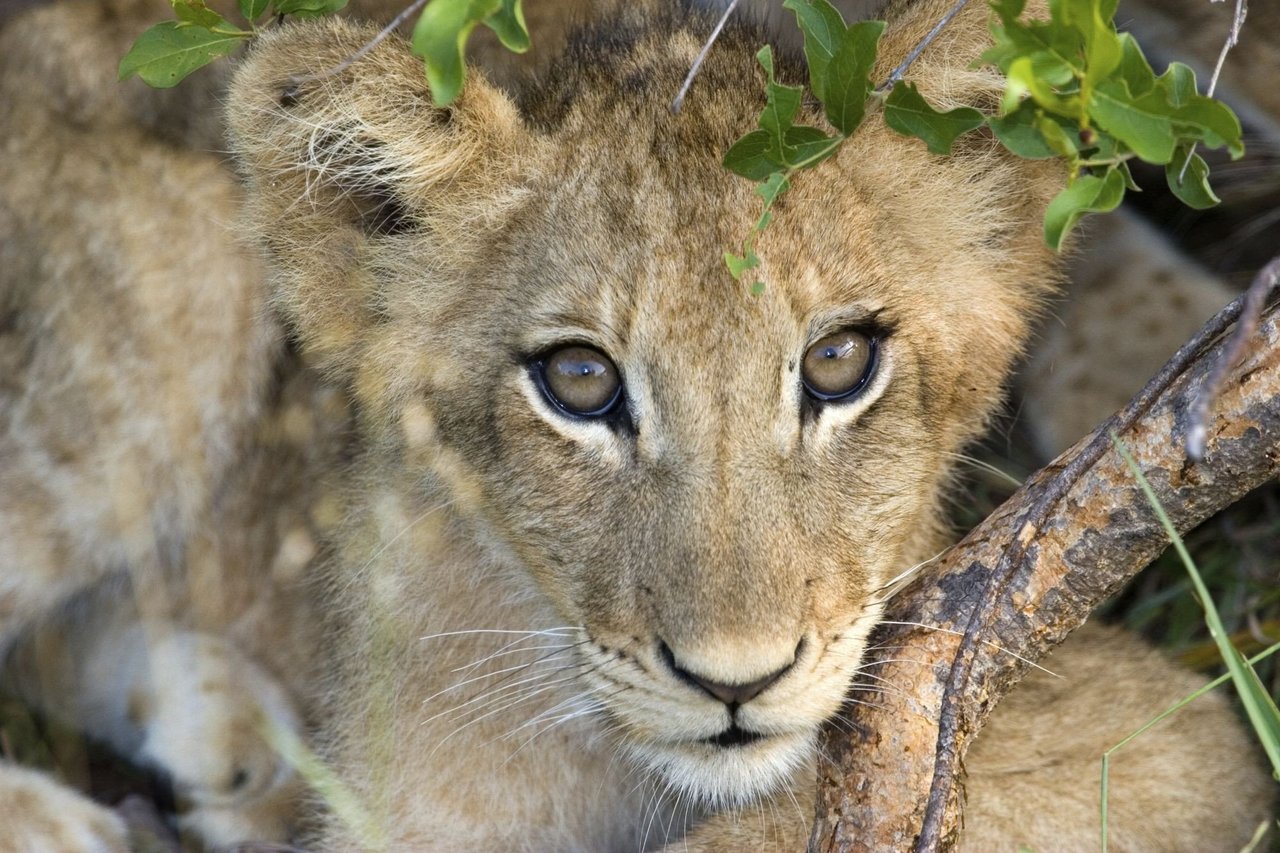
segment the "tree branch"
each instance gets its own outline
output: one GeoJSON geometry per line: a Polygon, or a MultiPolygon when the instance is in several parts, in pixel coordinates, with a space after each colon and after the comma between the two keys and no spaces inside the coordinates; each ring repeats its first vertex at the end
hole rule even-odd
{"type": "Polygon", "coordinates": [[[959,802],[953,783],[961,756],[999,698],[1014,685],[1027,668],[1082,623],[1097,604],[1120,588],[1167,545],[1163,530],[1107,436],[1114,429],[1132,452],[1179,530],[1188,529],[1280,472],[1280,310],[1265,310],[1252,352],[1226,374],[1203,462],[1188,462],[1183,452],[1190,399],[1228,355],[1222,332],[1240,315],[1242,300],[1235,301],[1186,346],[1127,408],[1038,474],[891,604],[887,619],[940,627],[943,631],[901,624],[880,626],[871,643],[888,648],[860,691],[891,682],[896,692],[872,703],[850,705],[843,723],[824,730],[816,822],[810,842],[811,851],[936,850],[954,842],[959,802]],[[921,661],[953,662],[950,666],[919,666],[921,661]],[[992,643],[1012,653],[992,652],[992,643]]]}

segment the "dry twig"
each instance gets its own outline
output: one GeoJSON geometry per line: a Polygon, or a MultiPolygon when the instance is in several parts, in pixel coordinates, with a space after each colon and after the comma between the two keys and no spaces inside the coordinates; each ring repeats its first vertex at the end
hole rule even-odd
{"type": "Polygon", "coordinates": [[[1234,332],[1219,362],[1199,390],[1190,409],[1191,420],[1186,434],[1186,453],[1192,460],[1199,461],[1203,458],[1208,431],[1209,410],[1230,369],[1236,365],[1244,355],[1249,343],[1256,331],[1258,323],[1268,297],[1280,281],[1280,255],[1265,265],[1255,278],[1244,296],[1240,315],[1234,332]]]}
{"type": "Polygon", "coordinates": [[[679,113],[689,89],[711,49],[730,17],[737,7],[740,0],[731,0],[692,64],[677,94],[670,105],[671,113],[679,113]]]}
{"type": "Polygon", "coordinates": [[[299,87],[331,77],[341,73],[367,55],[411,17],[425,6],[428,0],[414,0],[414,2],[399,13],[379,32],[357,50],[332,67],[316,73],[291,77],[283,93],[284,99],[296,97],[299,87]]]}
{"type": "MultiPolygon", "coordinates": [[[[1240,33],[1247,16],[1247,0],[1236,0],[1236,5],[1232,23],[1226,39],[1220,52],[1206,92],[1207,97],[1213,97],[1229,51],[1237,45],[1240,33]]],[[[1180,170],[1178,178],[1179,182],[1183,181],[1195,154],[1196,145],[1193,143],[1180,170]]],[[[1211,2],[1222,2],[1222,0],[1211,0],[1211,2]]]]}

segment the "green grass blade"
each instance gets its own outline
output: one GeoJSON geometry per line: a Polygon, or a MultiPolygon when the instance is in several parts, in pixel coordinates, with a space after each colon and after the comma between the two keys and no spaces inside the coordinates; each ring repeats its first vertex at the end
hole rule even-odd
{"type": "MultiPolygon", "coordinates": [[[[1232,677],[1229,672],[1216,678],[1179,701],[1147,722],[1103,753],[1101,763],[1101,785],[1100,783],[1102,848],[1103,853],[1107,851],[1108,806],[1110,757],[1114,753],[1171,715],[1197,699],[1220,686],[1232,677]]],[[[1277,643],[1248,659],[1247,664],[1251,667],[1280,650],[1280,643],[1277,643]]]]}
{"type": "Polygon", "coordinates": [[[336,817],[360,839],[364,850],[378,852],[388,848],[377,823],[372,818],[356,793],[340,779],[329,766],[305,744],[295,732],[282,726],[269,724],[264,727],[264,734],[273,749],[295,768],[304,781],[318,794],[336,817]]]}
{"type": "Polygon", "coordinates": [[[1143,474],[1123,443],[1113,433],[1112,440],[1146,496],[1186,568],[1204,611],[1205,621],[1223,659],[1249,719],[1272,765],[1274,775],[1280,779],[1280,711],[1259,680],[1256,673],[1231,642],[1202,578],[1184,544],[1143,474]]]}

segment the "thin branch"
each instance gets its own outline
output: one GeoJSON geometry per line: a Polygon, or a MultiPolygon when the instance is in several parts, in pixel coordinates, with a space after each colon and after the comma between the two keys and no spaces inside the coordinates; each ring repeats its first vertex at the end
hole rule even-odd
{"type": "Polygon", "coordinates": [[[903,61],[894,69],[886,80],[877,87],[876,92],[884,92],[891,88],[901,79],[912,64],[942,31],[959,13],[969,0],[956,0],[953,6],[912,50],[903,61]]]}
{"type": "MultiPolygon", "coordinates": [[[[1247,16],[1247,0],[1237,0],[1232,24],[1227,37],[1221,50],[1206,93],[1206,97],[1213,97],[1229,51],[1237,45],[1240,33],[1247,16]]],[[[1194,142],[1179,173],[1179,184],[1183,181],[1189,166],[1195,153],[1196,146],[1194,142]]],[[[1212,0],[1213,3],[1221,0],[1212,0]]]]}
{"type": "Polygon", "coordinates": [[[1259,319],[1270,294],[1280,281],[1280,255],[1265,265],[1257,275],[1244,295],[1238,324],[1220,359],[1199,390],[1190,408],[1190,420],[1185,441],[1187,455],[1194,461],[1202,461],[1207,441],[1210,408],[1230,370],[1240,361],[1257,329],[1259,319]]]}
{"type": "Polygon", "coordinates": [[[295,97],[300,86],[316,82],[340,74],[367,55],[411,17],[425,6],[428,0],[416,0],[403,10],[372,38],[359,49],[332,67],[316,73],[291,77],[285,90],[284,97],[295,97]]]}
{"type": "MultiPolygon", "coordinates": [[[[957,0],[948,11],[910,52],[907,56],[874,91],[881,93],[888,90],[902,78],[913,63],[967,4],[969,0],[957,0]]],[[[692,65],[670,107],[671,113],[678,113],[693,81],[732,13],[737,7],[739,0],[732,0],[729,4],[692,65]]]]}
{"type": "Polygon", "coordinates": [[[670,105],[670,110],[673,114],[680,112],[685,98],[695,78],[709,53],[710,49],[718,38],[731,15],[739,4],[740,0],[731,0],[696,58],[692,64],[677,94],[670,105]]]}

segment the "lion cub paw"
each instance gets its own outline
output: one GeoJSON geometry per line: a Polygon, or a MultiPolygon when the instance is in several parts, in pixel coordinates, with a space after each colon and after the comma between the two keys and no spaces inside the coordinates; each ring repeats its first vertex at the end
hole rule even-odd
{"type": "Polygon", "coordinates": [[[0,851],[38,851],[42,853],[126,853],[129,849],[125,824],[117,815],[39,772],[0,762],[0,851]]]}
{"type": "Polygon", "coordinates": [[[142,763],[161,767],[171,776],[179,806],[178,828],[214,846],[250,841],[282,841],[288,838],[301,787],[293,768],[272,747],[273,732],[296,736],[302,726],[292,703],[276,680],[220,637],[191,632],[177,631],[146,638],[145,666],[135,673],[124,695],[127,723],[140,729],[143,738],[135,756],[142,763]]]}
{"type": "Polygon", "coordinates": [[[221,637],[180,629],[168,624],[116,624],[93,636],[95,642],[77,662],[75,676],[67,680],[73,696],[44,695],[40,702],[139,765],[157,768],[171,780],[178,809],[178,829],[213,848],[249,841],[288,841],[302,787],[292,767],[275,751],[270,740],[276,732],[296,736],[302,726],[291,700],[274,678],[221,637]]]}

